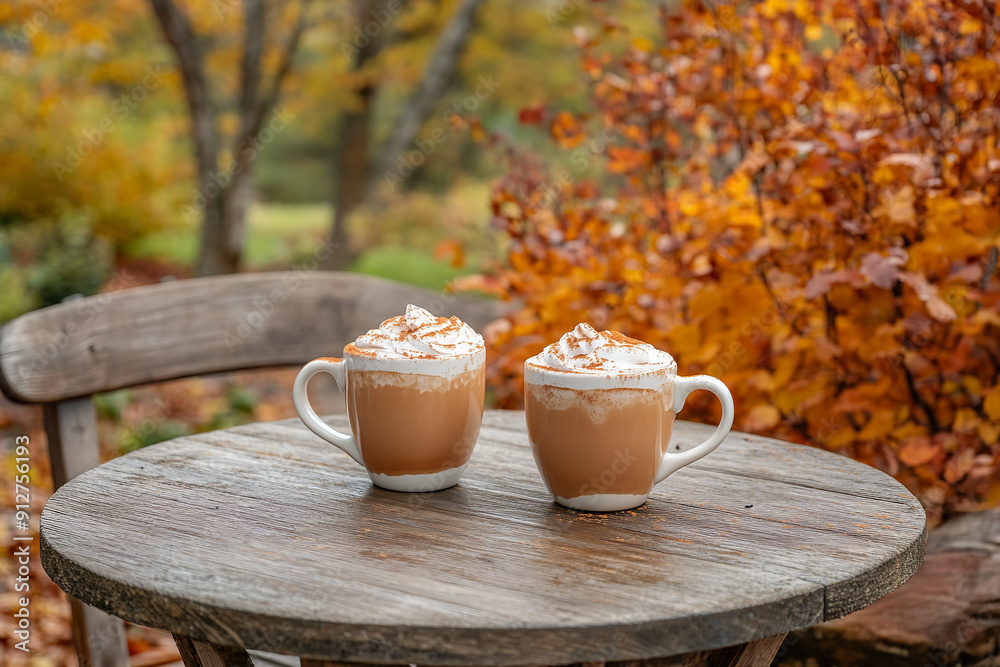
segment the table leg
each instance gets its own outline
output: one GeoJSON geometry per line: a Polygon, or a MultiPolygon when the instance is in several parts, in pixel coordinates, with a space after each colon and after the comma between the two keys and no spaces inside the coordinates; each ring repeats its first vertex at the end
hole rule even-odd
{"type": "Polygon", "coordinates": [[[124,624],[121,619],[109,615],[95,608],[86,605],[75,598],[69,596],[72,618],[74,643],[80,667],[127,667],[129,663],[124,624]]]}
{"type": "MultiPolygon", "coordinates": [[[[658,665],[676,667],[769,667],[785,639],[786,634],[781,634],[738,645],[717,649],[692,653],[661,660],[642,661],[638,663],[646,667],[654,667],[658,665]]],[[[627,663],[607,663],[609,667],[613,664],[617,667],[624,667],[627,663]]]]}
{"type": "Polygon", "coordinates": [[[241,648],[222,646],[174,634],[173,638],[184,663],[185,667],[254,667],[251,659],[245,650],[241,648]]]}
{"type": "Polygon", "coordinates": [[[371,663],[344,662],[319,659],[300,658],[301,667],[407,667],[404,665],[375,665],[371,663]]]}
{"type": "MultiPolygon", "coordinates": [[[[584,663],[572,666],[586,665],[590,667],[602,666],[607,667],[769,667],[787,635],[781,634],[739,645],[717,649],[702,651],[665,658],[628,661],[615,661],[603,663],[584,663]]],[[[317,659],[301,658],[301,667],[376,667],[367,663],[342,662],[317,659]]]]}

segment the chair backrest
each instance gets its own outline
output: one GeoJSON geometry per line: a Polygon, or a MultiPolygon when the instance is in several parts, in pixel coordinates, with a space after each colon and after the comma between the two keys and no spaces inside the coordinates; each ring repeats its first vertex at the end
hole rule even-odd
{"type": "MultiPolygon", "coordinates": [[[[232,275],[170,282],[87,297],[31,312],[0,327],[0,391],[15,402],[41,403],[55,488],[99,463],[96,416],[91,394],[132,386],[218,372],[301,364],[320,356],[338,356],[345,345],[389,317],[400,314],[409,302],[441,315],[456,315],[478,330],[499,315],[498,303],[433,293],[407,285],[356,274],[296,271],[232,275]]],[[[122,621],[72,599],[74,640],[80,665],[128,666],[128,655],[122,621]]]]}
{"type": "Polygon", "coordinates": [[[337,356],[347,343],[385,319],[401,313],[408,302],[419,305],[436,314],[457,315],[478,330],[497,316],[497,302],[436,294],[408,285],[362,275],[333,272],[279,272],[232,275],[170,282],[92,296],[31,312],[0,328],[0,390],[15,402],[46,403],[154,382],[225,371],[300,364],[319,356],[337,356]]]}

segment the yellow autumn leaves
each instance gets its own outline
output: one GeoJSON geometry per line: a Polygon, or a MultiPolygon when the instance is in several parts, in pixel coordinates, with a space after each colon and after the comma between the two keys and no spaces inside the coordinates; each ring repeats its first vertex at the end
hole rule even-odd
{"type": "MultiPolygon", "coordinates": [[[[1000,281],[995,274],[1000,237],[1000,152],[992,102],[1000,92],[1000,40],[982,41],[970,30],[977,22],[1000,34],[1000,19],[967,5],[944,13],[940,2],[904,3],[784,0],[710,7],[688,0],[666,13],[662,40],[603,50],[585,41],[582,56],[594,90],[592,114],[557,113],[549,128],[556,145],[569,149],[586,144],[601,128],[615,127],[616,135],[600,158],[607,174],[598,184],[579,177],[561,185],[539,208],[538,184],[549,182],[538,160],[518,163],[493,193],[498,224],[515,239],[506,263],[490,276],[494,292],[521,305],[504,326],[493,328],[490,370],[501,404],[517,404],[522,361],[579,321],[624,332],[674,353],[684,374],[707,373],[721,377],[734,392],[738,428],[808,443],[859,458],[894,474],[920,496],[933,514],[1000,500],[991,490],[1000,482],[1000,281]]],[[[691,396],[684,415],[710,421],[718,410],[709,397],[691,396]]]]}

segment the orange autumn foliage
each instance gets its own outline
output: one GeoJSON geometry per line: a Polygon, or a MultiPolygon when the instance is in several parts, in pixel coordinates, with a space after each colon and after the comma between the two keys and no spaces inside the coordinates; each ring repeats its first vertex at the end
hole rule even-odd
{"type": "MultiPolygon", "coordinates": [[[[735,395],[738,428],[820,446],[862,460],[893,474],[918,495],[934,516],[1000,501],[997,469],[1000,433],[1000,283],[996,276],[1000,201],[1000,20],[992,3],[890,0],[772,0],[728,6],[685,0],[660,12],[660,40],[632,40],[610,23],[599,38],[577,32],[592,93],[592,115],[546,110],[541,121],[573,166],[553,173],[538,157],[494,137],[510,167],[493,191],[493,223],[511,238],[503,265],[463,286],[485,289],[517,303],[516,311],[486,332],[493,354],[489,367],[501,406],[520,405],[523,361],[581,321],[621,331],[674,353],[682,374],[708,373],[724,379],[735,395]],[[585,177],[594,163],[604,169],[599,183],[585,177]]],[[[719,410],[709,395],[691,396],[683,417],[711,421],[719,410]]],[[[538,110],[524,116],[537,124],[538,110]]]]}

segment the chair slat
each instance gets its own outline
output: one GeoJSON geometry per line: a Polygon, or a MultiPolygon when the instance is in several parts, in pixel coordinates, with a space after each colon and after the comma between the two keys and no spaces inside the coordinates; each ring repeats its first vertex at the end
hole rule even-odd
{"type": "Polygon", "coordinates": [[[419,305],[438,315],[457,315],[479,330],[497,315],[497,303],[436,293],[395,282],[349,273],[292,271],[221,276],[173,282],[97,295],[35,311],[14,320],[0,330],[0,388],[11,399],[27,403],[48,402],[149,383],[216,372],[299,364],[318,356],[335,356],[355,337],[389,317],[400,314],[407,303],[419,305]]]}
{"type": "Polygon", "coordinates": [[[91,395],[80,397],[43,405],[43,420],[48,444],[54,488],[58,488],[78,475],[96,466],[100,463],[96,414],[91,395]]]}
{"type": "MultiPolygon", "coordinates": [[[[440,315],[457,315],[479,330],[498,315],[496,302],[455,298],[445,293],[436,294],[398,283],[354,274],[298,271],[220,276],[141,287],[79,299],[26,314],[0,328],[0,390],[14,401],[42,404],[55,488],[99,463],[96,417],[91,394],[184,377],[255,368],[300,364],[315,357],[336,355],[355,337],[413,303],[440,315]]],[[[81,666],[124,667],[129,663],[122,621],[73,598],[74,641],[81,666]]],[[[194,642],[198,659],[208,664],[219,658],[208,644],[194,642]]],[[[189,650],[184,662],[190,664],[193,655],[189,650]]]]}
{"type": "MultiPolygon", "coordinates": [[[[91,396],[86,396],[43,405],[43,418],[49,450],[54,487],[58,488],[73,478],[100,463],[96,415],[91,396]]],[[[71,597],[74,641],[81,667],[125,667],[129,664],[124,625],[121,620],[71,597]]]]}
{"type": "Polygon", "coordinates": [[[126,635],[123,621],[100,610],[89,606],[74,598],[70,598],[75,646],[80,667],[129,667],[129,662],[126,635]]]}

